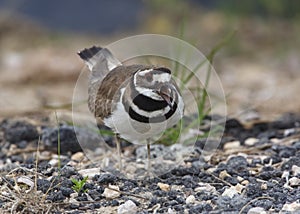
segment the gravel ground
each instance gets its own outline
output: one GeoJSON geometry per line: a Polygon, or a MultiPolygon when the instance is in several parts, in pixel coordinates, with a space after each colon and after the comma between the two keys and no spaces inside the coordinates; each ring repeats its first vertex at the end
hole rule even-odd
{"type": "MultiPolygon", "coordinates": [[[[183,162],[167,173],[159,176],[143,179],[129,179],[96,167],[86,158],[77,142],[73,128],[63,123],[60,128],[61,156],[57,156],[57,128],[51,126],[47,117],[38,120],[28,119],[5,119],[0,124],[0,213],[7,213],[177,213],[247,213],[251,214],[266,213],[287,213],[300,212],[300,116],[289,113],[272,122],[264,122],[256,121],[250,125],[241,124],[237,119],[227,119],[224,136],[218,149],[208,161],[201,154],[203,139],[196,142],[195,151],[183,162]]],[[[125,143],[122,150],[136,162],[140,151],[134,145],[125,143]]],[[[158,150],[167,150],[171,148],[157,144],[158,150]]],[[[92,141],[94,136],[84,134],[92,141]]]]}

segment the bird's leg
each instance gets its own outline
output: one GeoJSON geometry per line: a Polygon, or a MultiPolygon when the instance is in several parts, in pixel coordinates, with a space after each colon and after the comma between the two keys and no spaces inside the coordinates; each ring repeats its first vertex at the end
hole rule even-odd
{"type": "Polygon", "coordinates": [[[120,139],[118,135],[115,135],[115,139],[118,153],[118,162],[119,170],[122,171],[122,165],[121,154],[121,150],[120,139]]]}
{"type": "Polygon", "coordinates": [[[150,141],[148,138],[147,143],[147,171],[149,175],[150,173],[151,167],[151,163],[150,148],[150,141]]]}

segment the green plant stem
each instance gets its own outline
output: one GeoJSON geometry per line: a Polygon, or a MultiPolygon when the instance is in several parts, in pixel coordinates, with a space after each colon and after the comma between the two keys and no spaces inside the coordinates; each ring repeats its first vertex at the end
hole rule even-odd
{"type": "Polygon", "coordinates": [[[61,149],[60,151],[61,147],[60,134],[60,128],[59,121],[57,116],[57,112],[55,110],[55,115],[56,119],[58,132],[57,131],[58,144],[57,148],[58,158],[58,171],[60,177],[61,171],[61,149]]]}

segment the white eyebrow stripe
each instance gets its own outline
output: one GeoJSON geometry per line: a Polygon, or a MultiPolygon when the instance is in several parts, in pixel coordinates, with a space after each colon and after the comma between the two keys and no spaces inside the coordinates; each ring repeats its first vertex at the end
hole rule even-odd
{"type": "Polygon", "coordinates": [[[154,83],[155,81],[160,82],[169,82],[171,79],[171,75],[167,73],[163,73],[161,74],[155,74],[154,73],[153,78],[154,83]]]}

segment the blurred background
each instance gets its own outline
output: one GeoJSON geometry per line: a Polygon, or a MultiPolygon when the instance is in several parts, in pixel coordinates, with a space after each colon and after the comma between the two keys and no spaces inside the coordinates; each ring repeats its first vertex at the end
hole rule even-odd
{"type": "Polygon", "coordinates": [[[144,1],[136,0],[125,1],[119,0],[91,0],[87,1],[79,0],[50,1],[30,0],[0,0],[0,118],[4,117],[33,114],[50,111],[58,107],[67,109],[72,100],[73,91],[77,78],[83,67],[83,63],[76,54],[78,50],[96,44],[103,46],[122,38],[138,34],[150,33],[165,34],[180,38],[194,45],[204,54],[208,53],[229,34],[234,33],[232,38],[217,54],[213,65],[219,76],[224,88],[227,97],[228,115],[245,120],[256,118],[267,119],[272,119],[288,112],[300,112],[300,100],[298,96],[300,88],[300,1],[292,0],[248,0],[244,1],[232,0],[159,0],[144,1]]]}

